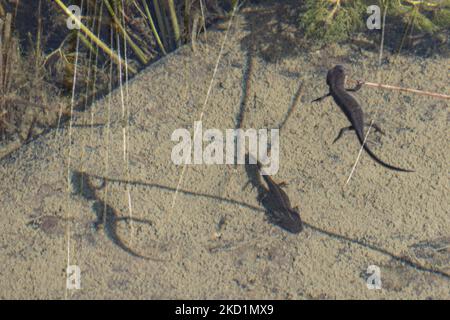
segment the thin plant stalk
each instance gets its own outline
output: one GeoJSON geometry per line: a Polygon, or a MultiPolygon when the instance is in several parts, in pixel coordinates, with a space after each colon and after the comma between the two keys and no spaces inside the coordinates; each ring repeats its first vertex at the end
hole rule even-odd
{"type": "Polygon", "coordinates": [[[164,47],[169,49],[170,45],[169,44],[168,29],[162,14],[161,8],[159,4],[158,0],[153,0],[153,4],[155,9],[155,12],[158,23],[158,25],[161,31],[163,39],[164,47]]]}
{"type": "MultiPolygon", "coordinates": [[[[88,38],[92,39],[107,55],[111,57],[112,61],[114,61],[117,65],[121,61],[122,64],[125,65],[125,63],[122,59],[118,57],[116,53],[112,50],[102,41],[95,35],[81,22],[79,18],[72,13],[65,5],[61,0],[54,0],[58,5],[66,14],[69,18],[74,20],[79,26],[81,30],[85,33],[88,38]]],[[[137,73],[136,69],[128,65],[129,70],[133,73],[137,73]]]]}
{"type": "Polygon", "coordinates": [[[149,22],[153,33],[158,45],[165,56],[167,53],[157,31],[149,9],[147,4],[145,0],[142,1],[142,2],[149,22]]]}
{"type": "MultiPolygon", "coordinates": [[[[385,89],[407,92],[423,95],[429,96],[442,99],[450,99],[450,95],[421,90],[415,89],[396,86],[386,84],[378,83],[367,82],[363,82],[363,84],[368,86],[369,87],[385,89]]],[[[350,83],[355,82],[350,80],[350,83]]]]}
{"type": "MultiPolygon", "coordinates": [[[[191,1],[189,0],[185,0],[184,7],[184,34],[186,38],[186,42],[191,31],[190,28],[191,15],[190,17],[191,11],[191,1]]],[[[194,15],[195,17],[195,14],[194,15]]]]}
{"type": "Polygon", "coordinates": [[[124,25],[123,27],[120,21],[114,12],[114,11],[108,0],[106,0],[105,5],[107,9],[114,21],[114,22],[120,30],[120,33],[122,33],[124,38],[125,39],[141,62],[141,63],[146,64],[149,62],[149,59],[141,49],[135,44],[126,31],[124,25]]]}
{"type": "Polygon", "coordinates": [[[169,11],[170,16],[172,24],[173,31],[174,33],[175,41],[177,48],[180,44],[180,30],[176,12],[175,7],[174,1],[172,0],[167,0],[169,11]]]}

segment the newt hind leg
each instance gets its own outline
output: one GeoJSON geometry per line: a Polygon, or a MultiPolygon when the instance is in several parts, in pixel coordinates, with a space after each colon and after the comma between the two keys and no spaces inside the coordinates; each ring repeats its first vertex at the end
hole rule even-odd
{"type": "Polygon", "coordinates": [[[355,130],[352,124],[351,126],[345,127],[340,130],[336,138],[334,139],[333,144],[341,138],[344,133],[351,130],[355,130]]]}
{"type": "MultiPolygon", "coordinates": [[[[355,130],[353,126],[351,125],[352,126],[345,127],[340,130],[336,138],[334,139],[333,144],[339,140],[345,132],[352,130],[355,130]]],[[[369,126],[371,125],[373,129],[377,132],[384,135],[385,134],[382,130],[377,124],[373,123],[372,125],[370,123],[366,123],[365,126],[369,126]]]]}

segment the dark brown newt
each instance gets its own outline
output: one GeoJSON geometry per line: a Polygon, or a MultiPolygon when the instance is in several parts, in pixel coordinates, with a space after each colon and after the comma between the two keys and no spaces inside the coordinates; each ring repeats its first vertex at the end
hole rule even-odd
{"type": "MultiPolygon", "coordinates": [[[[392,170],[404,172],[415,172],[412,170],[396,167],[385,162],[378,158],[369,148],[364,141],[364,115],[361,107],[354,97],[346,91],[358,91],[362,86],[363,82],[359,81],[356,87],[352,89],[345,89],[345,79],[346,77],[344,68],[342,65],[338,65],[328,71],[327,77],[326,81],[330,91],[327,95],[313,100],[313,102],[321,100],[329,96],[332,96],[335,102],[340,108],[350,122],[352,126],[342,128],[333,143],[339,139],[345,131],[354,130],[360,143],[372,159],[381,165],[392,170]]],[[[377,131],[382,132],[380,128],[374,124],[371,126],[377,131]]]]}
{"type": "Polygon", "coordinates": [[[275,183],[273,179],[268,175],[262,174],[262,165],[258,160],[257,165],[258,169],[267,185],[268,189],[266,190],[266,194],[261,197],[258,201],[262,201],[269,199],[270,203],[267,207],[271,213],[270,218],[279,226],[292,233],[297,233],[301,232],[303,228],[303,224],[297,209],[292,207],[288,196],[285,191],[283,191],[281,187],[285,185],[285,183],[275,183]]]}

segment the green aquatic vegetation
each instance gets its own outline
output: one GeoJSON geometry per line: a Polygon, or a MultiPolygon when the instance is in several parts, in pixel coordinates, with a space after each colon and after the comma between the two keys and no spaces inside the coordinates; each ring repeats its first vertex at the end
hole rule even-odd
{"type": "Polygon", "coordinates": [[[366,8],[361,1],[321,0],[306,0],[304,5],[303,12],[300,17],[300,25],[305,31],[305,38],[322,42],[339,41],[347,38],[348,33],[356,31],[364,26],[362,15],[366,8]]]}
{"type": "Polygon", "coordinates": [[[353,32],[362,32],[367,31],[366,21],[369,16],[367,12],[367,7],[374,4],[379,6],[381,17],[386,9],[386,22],[397,24],[399,23],[409,27],[417,32],[436,36],[450,29],[450,0],[381,0],[377,1],[371,0],[305,0],[300,19],[300,25],[303,29],[307,39],[316,41],[319,43],[335,42],[347,39],[353,32]]]}
{"type": "Polygon", "coordinates": [[[447,8],[443,8],[437,12],[436,11],[434,21],[436,25],[442,28],[447,28],[448,31],[450,28],[450,1],[447,1],[447,8]]]}
{"type": "Polygon", "coordinates": [[[419,31],[431,34],[450,28],[450,0],[439,0],[421,1],[405,0],[401,1],[397,0],[398,1],[388,1],[388,13],[391,17],[400,19],[404,24],[411,23],[413,27],[419,31]]]}

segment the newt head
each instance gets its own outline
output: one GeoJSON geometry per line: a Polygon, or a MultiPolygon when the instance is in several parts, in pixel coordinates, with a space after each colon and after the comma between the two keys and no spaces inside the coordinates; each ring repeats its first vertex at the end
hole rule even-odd
{"type": "Polygon", "coordinates": [[[328,86],[334,85],[335,86],[341,86],[343,87],[345,83],[345,78],[346,78],[345,74],[345,70],[343,66],[341,65],[336,65],[336,66],[329,70],[327,74],[327,79],[326,81],[328,86]]]}

